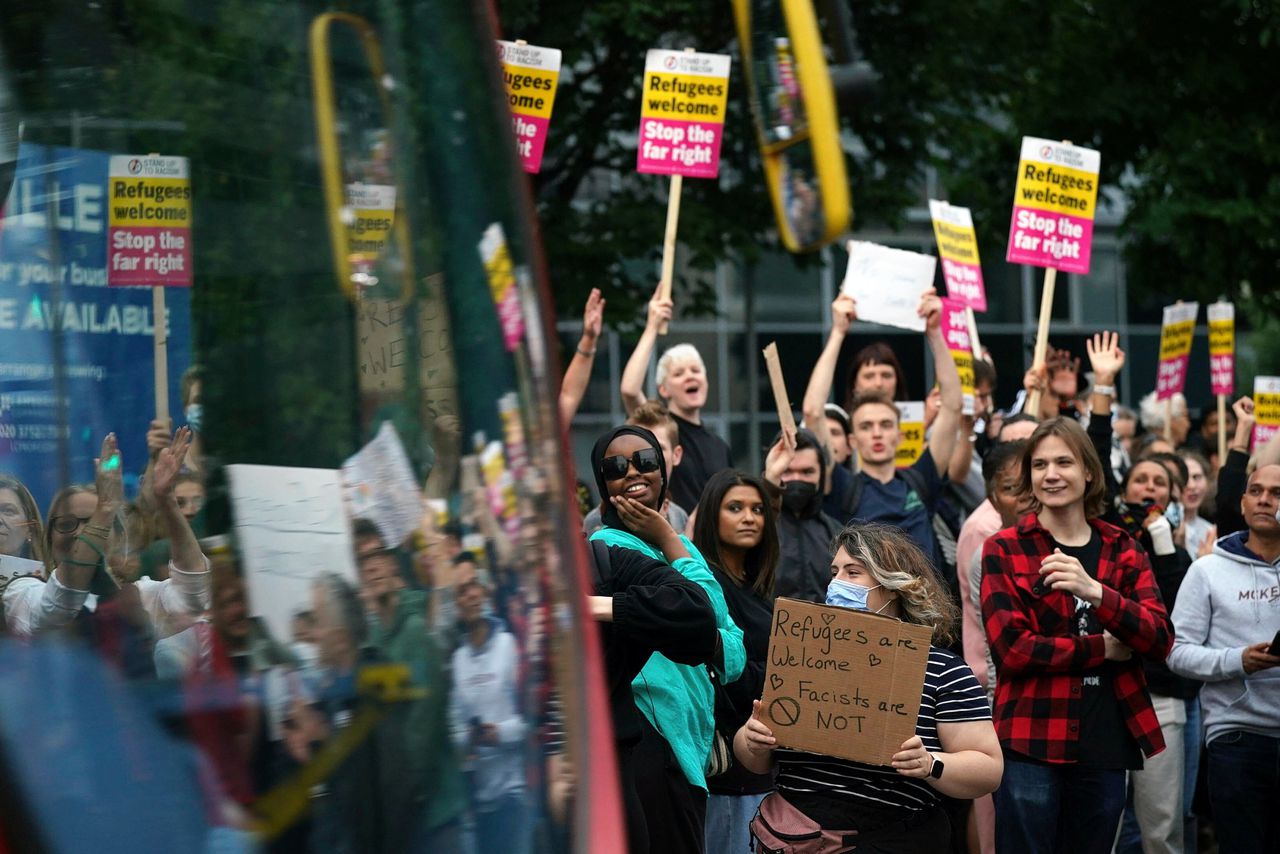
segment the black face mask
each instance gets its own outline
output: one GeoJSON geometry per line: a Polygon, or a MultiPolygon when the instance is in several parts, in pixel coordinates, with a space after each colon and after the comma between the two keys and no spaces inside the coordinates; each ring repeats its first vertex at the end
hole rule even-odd
{"type": "Polygon", "coordinates": [[[806,481],[793,480],[783,484],[782,504],[784,509],[795,516],[804,517],[815,516],[821,507],[822,497],[819,493],[817,485],[806,481]]]}

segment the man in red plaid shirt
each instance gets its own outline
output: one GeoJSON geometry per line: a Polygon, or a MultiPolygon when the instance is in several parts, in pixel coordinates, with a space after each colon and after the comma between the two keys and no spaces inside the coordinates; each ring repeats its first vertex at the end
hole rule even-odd
{"type": "Polygon", "coordinates": [[[1041,424],[1031,436],[1023,462],[1020,488],[1033,512],[987,540],[983,552],[982,613],[996,668],[995,723],[1006,759],[1003,782],[996,795],[997,850],[1005,852],[1110,852],[1125,800],[1125,774],[1165,747],[1138,656],[1164,660],[1174,635],[1145,552],[1128,534],[1099,520],[1107,496],[1102,463],[1083,429],[1073,420],[1056,417],[1041,424]]]}

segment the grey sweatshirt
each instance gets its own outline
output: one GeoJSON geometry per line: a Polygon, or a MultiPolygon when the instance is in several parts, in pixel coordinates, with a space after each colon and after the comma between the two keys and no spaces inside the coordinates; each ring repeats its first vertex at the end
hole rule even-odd
{"type": "Polygon", "coordinates": [[[1192,563],[1182,584],[1172,616],[1176,637],[1167,662],[1174,673],[1206,682],[1200,693],[1208,742],[1227,732],[1239,730],[1280,738],[1280,667],[1245,675],[1242,654],[1247,646],[1271,640],[1280,626],[1280,560],[1268,565],[1244,546],[1249,531],[1241,531],[1218,540],[1212,553],[1192,563]]]}

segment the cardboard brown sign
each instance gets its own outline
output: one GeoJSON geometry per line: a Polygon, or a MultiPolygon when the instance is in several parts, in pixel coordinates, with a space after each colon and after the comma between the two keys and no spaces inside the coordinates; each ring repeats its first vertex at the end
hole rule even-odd
{"type": "Polygon", "coordinates": [[[822,605],[780,597],[775,602],[762,707],[765,721],[781,746],[877,765],[888,765],[903,743],[915,733],[932,632],[931,628],[847,608],[822,605]]]}

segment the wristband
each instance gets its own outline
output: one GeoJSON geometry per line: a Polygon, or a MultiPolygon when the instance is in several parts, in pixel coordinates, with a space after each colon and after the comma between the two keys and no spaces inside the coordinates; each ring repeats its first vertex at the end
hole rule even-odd
{"type": "Polygon", "coordinates": [[[596,347],[588,351],[582,349],[580,343],[576,348],[576,352],[581,355],[588,357],[594,357],[597,352],[596,347]]]}
{"type": "Polygon", "coordinates": [[[1114,398],[1116,394],[1116,390],[1114,385],[1107,385],[1095,384],[1092,389],[1092,393],[1106,395],[1114,398]]]}
{"type": "Polygon", "coordinates": [[[94,552],[98,554],[100,558],[105,560],[106,556],[104,550],[83,535],[77,535],[74,539],[90,547],[94,552]]]}

